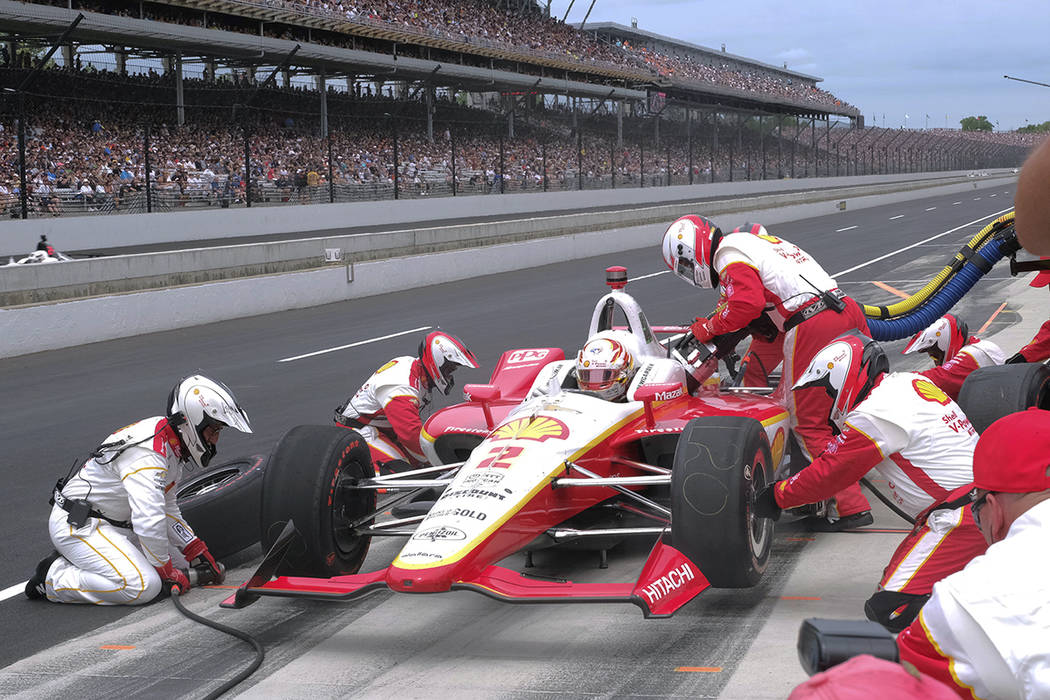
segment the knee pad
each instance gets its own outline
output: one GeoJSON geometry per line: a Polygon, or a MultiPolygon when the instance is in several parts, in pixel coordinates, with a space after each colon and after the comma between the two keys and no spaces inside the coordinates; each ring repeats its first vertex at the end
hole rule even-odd
{"type": "Polygon", "coordinates": [[[160,595],[162,588],[162,583],[160,578],[155,569],[149,567],[148,571],[144,570],[139,581],[135,581],[133,577],[128,579],[128,584],[125,590],[130,605],[141,605],[152,601],[160,595]]]}
{"type": "Polygon", "coordinates": [[[907,628],[915,619],[923,606],[929,598],[930,594],[917,595],[885,590],[876,592],[865,603],[864,609],[868,619],[879,623],[891,632],[898,633],[907,628]]]}

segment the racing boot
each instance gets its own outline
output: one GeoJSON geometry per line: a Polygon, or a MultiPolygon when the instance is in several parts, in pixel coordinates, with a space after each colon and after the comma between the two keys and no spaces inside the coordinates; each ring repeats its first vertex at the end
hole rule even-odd
{"type": "Polygon", "coordinates": [[[812,532],[837,532],[864,527],[873,524],[873,517],[870,511],[864,511],[834,519],[828,517],[811,517],[804,520],[807,529],[812,532]]]}
{"type": "Polygon", "coordinates": [[[61,556],[58,551],[54,551],[44,558],[37,564],[34,575],[28,580],[24,590],[26,597],[31,600],[39,600],[46,599],[46,580],[51,564],[61,556]]]}

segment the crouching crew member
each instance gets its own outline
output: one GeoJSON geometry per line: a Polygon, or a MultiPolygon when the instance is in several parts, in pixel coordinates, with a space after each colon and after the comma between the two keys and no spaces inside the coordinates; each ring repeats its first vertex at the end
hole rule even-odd
{"type": "Polygon", "coordinates": [[[974,370],[983,367],[1004,364],[1005,355],[1001,348],[993,342],[969,335],[966,323],[952,314],[946,314],[928,327],[914,336],[905,348],[902,354],[909,354],[919,352],[927,354],[934,363],[934,368],[919,372],[932,381],[956,402],[964,381],[974,370]]]}
{"type": "MultiPolygon", "coordinates": [[[[815,354],[837,336],[855,329],[867,333],[867,322],[860,307],[837,288],[837,284],[811,256],[792,243],[770,234],[759,224],[747,224],[725,235],[715,224],[702,216],[688,215],[673,222],[663,236],[662,256],[675,275],[692,285],[707,289],[719,286],[722,297],[710,318],[698,318],[690,330],[700,342],[748,327],[765,327],[765,337],[755,336],[745,359],[747,367],[743,384],[766,386],[766,376],[783,360],[783,378],[794,432],[808,460],[821,452],[833,435],[827,423],[830,402],[822,390],[792,390],[815,354]]],[[[856,483],[846,483],[835,497],[838,520],[813,519],[810,529],[831,530],[871,524],[870,506],[856,483]]]]}
{"type": "Polygon", "coordinates": [[[420,342],[418,357],[406,356],[393,358],[378,369],[345,404],[335,410],[335,422],[358,431],[370,446],[372,460],[378,473],[387,474],[417,467],[426,462],[420,442],[422,427],[421,412],[429,404],[431,391],[436,388],[448,396],[454,385],[453,372],[459,367],[478,368],[478,362],[469,349],[453,335],[435,329],[420,342]]]}
{"type": "Polygon", "coordinates": [[[1050,546],[1050,411],[1032,409],[1000,418],[981,435],[974,456],[974,483],[972,515],[990,546],[984,556],[977,557],[962,570],[938,582],[918,618],[897,638],[901,659],[953,688],[961,698],[1050,698],[1050,546]]]}
{"type": "Polygon", "coordinates": [[[104,605],[145,604],[157,596],[165,583],[178,586],[180,595],[190,588],[186,575],[173,564],[172,553],[178,550],[195,568],[204,565],[211,569],[211,580],[221,582],[224,572],[180,513],[174,487],[182,474],[182,465],[205,467],[216,453],[220,430],[226,426],[251,434],[249,419],[225,384],[200,375],[192,375],[180,380],[170,392],[166,416],[143,419],[110,435],[73,476],[58,483],[49,523],[50,537],[57,551],[40,562],[25,589],[26,597],[64,603],[87,603],[104,605]]]}
{"type": "Polygon", "coordinates": [[[765,488],[756,498],[755,509],[757,516],[778,518],[781,510],[823,500],[846,484],[854,483],[875,467],[889,481],[890,497],[902,511],[917,521],[915,527],[896,550],[875,592],[864,605],[867,616],[893,631],[901,631],[914,619],[938,580],[961,569],[969,561],[987,547],[968,509],[959,507],[971,487],[973,455],[978,436],[957,404],[923,375],[905,372],[887,374],[888,360],[878,344],[856,332],[837,339],[817,354],[797,384],[825,390],[833,401],[829,419],[842,431],[813,463],[794,476],[765,488]]]}

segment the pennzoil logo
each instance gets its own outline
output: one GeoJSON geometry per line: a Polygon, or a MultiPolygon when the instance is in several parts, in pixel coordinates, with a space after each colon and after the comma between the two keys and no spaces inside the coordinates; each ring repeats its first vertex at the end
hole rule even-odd
{"type": "Polygon", "coordinates": [[[466,539],[466,534],[463,530],[453,527],[433,527],[416,533],[411,538],[415,540],[444,541],[457,541],[466,539]]]}
{"type": "Polygon", "coordinates": [[[913,386],[920,397],[927,401],[934,402],[943,405],[947,405],[951,399],[938,387],[928,380],[922,379],[917,379],[913,381],[913,386]]]}
{"type": "Polygon", "coordinates": [[[569,435],[569,428],[562,421],[546,416],[541,416],[534,418],[524,418],[518,419],[497,428],[489,439],[490,441],[516,439],[533,440],[541,442],[551,439],[565,440],[569,435]]]}

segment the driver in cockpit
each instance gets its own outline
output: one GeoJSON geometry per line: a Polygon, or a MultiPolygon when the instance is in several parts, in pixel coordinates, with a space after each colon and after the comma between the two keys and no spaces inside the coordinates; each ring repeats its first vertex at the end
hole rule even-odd
{"type": "Polygon", "coordinates": [[[611,401],[623,401],[636,371],[635,361],[630,351],[618,340],[606,337],[596,337],[586,343],[577,355],[575,366],[576,377],[579,388],[600,398],[611,401]]]}

